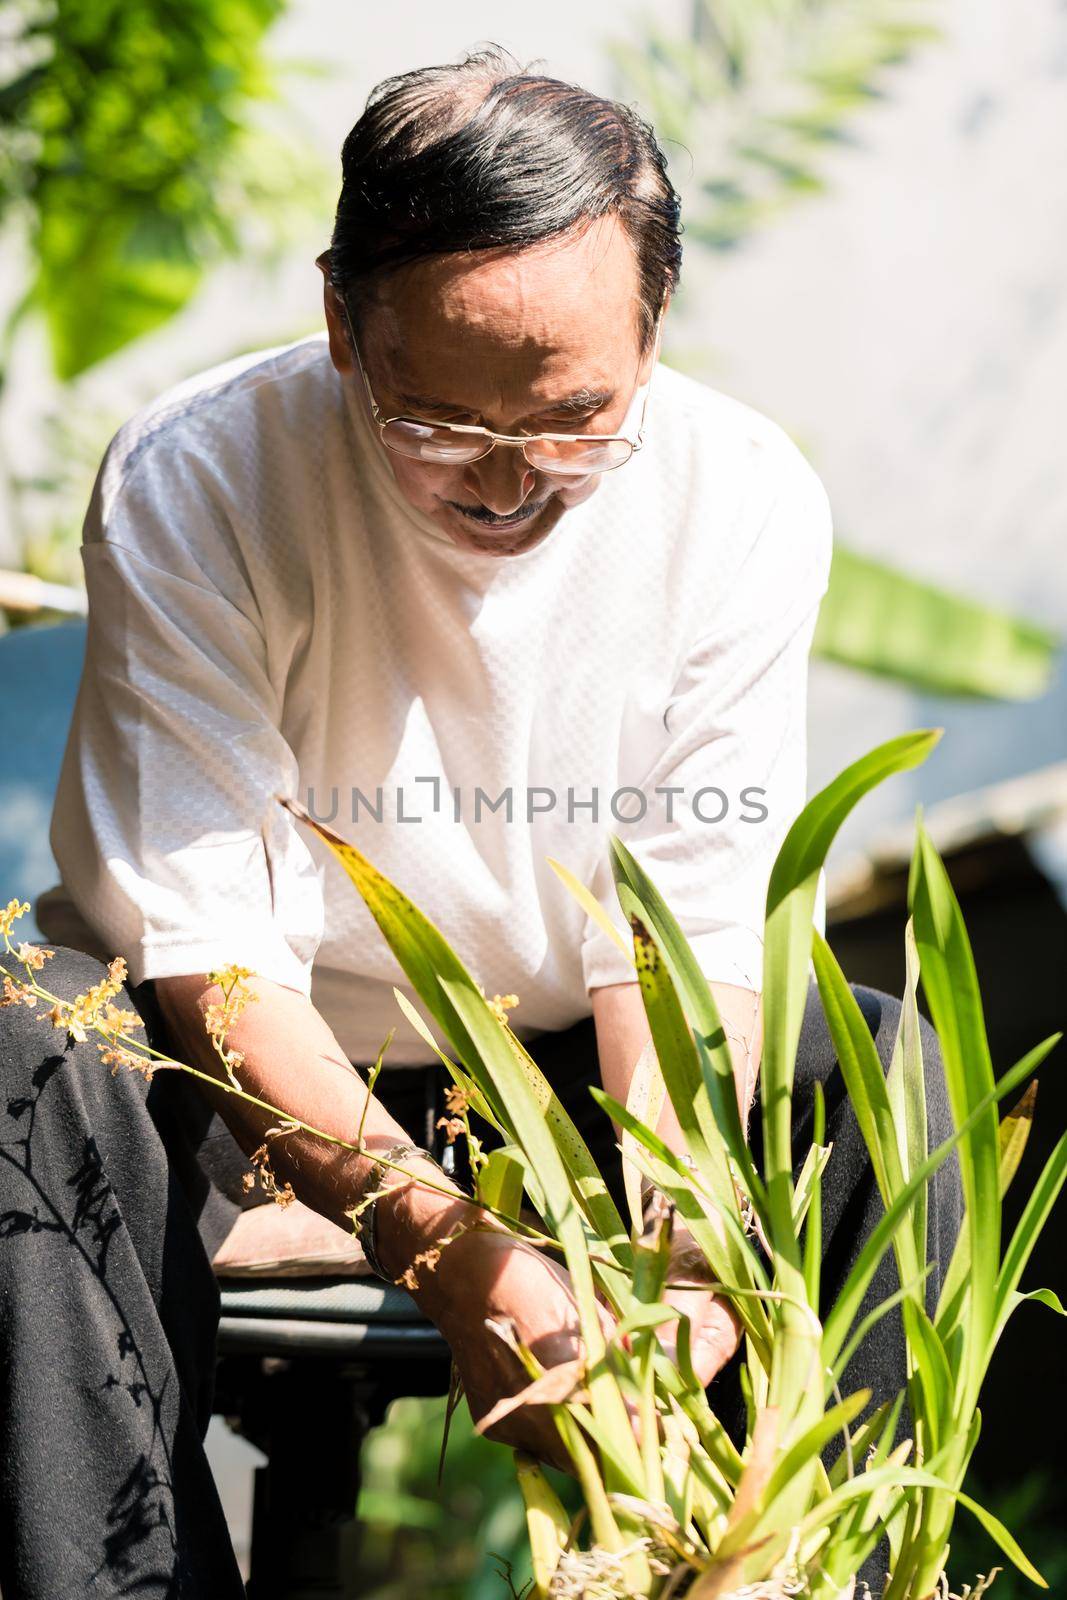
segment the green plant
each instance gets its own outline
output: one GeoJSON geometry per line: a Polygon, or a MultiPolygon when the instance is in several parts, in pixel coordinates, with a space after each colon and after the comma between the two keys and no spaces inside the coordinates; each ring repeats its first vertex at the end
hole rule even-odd
{"type": "Polygon", "coordinates": [[[211,269],[229,258],[270,264],[329,205],[323,171],[295,114],[280,103],[281,66],[269,59],[265,37],[285,8],[285,0],[194,0],[177,7],[164,0],[0,0],[0,33],[5,49],[0,77],[0,229],[9,254],[23,262],[18,290],[0,329],[0,395],[2,399],[17,334],[29,320],[42,324],[53,373],[63,387],[40,420],[44,447],[32,468],[0,455],[0,497],[7,501],[17,548],[26,569],[49,579],[80,583],[79,539],[86,504],[103,450],[122,417],[102,414],[98,394],[88,399],[78,380],[95,366],[166,323],[191,302],[211,269]]]}
{"type": "Polygon", "coordinates": [[[8,323],[7,340],[25,313],[37,310],[45,319],[56,373],[65,382],[166,320],[190,301],[209,265],[248,248],[250,216],[261,216],[259,249],[269,251],[285,239],[288,223],[319,189],[300,144],[271,129],[257,110],[274,99],[274,74],[263,51],[263,36],[282,11],[284,0],[192,0],[179,8],[153,0],[4,0],[3,21],[9,51],[0,88],[0,221],[22,234],[30,260],[29,285],[8,323]]]}
{"type": "MultiPolygon", "coordinates": [[[[764,1165],[757,1171],[742,1133],[729,1049],[706,981],[656,888],[617,838],[612,843],[618,897],[633,931],[635,961],[653,1041],[626,1107],[593,1090],[623,1132],[627,1156],[668,1202],[667,1217],[646,1235],[637,1204],[626,1227],[582,1141],[534,1062],[437,930],[358,850],[312,822],[335,849],[457,1060],[443,1054],[425,1020],[398,991],[398,1002],[448,1066],[468,1108],[498,1130],[506,1143],[487,1155],[472,1141],[478,1201],[528,1240],[564,1255],[583,1325],[584,1360],[546,1373],[511,1339],[530,1381],[519,1400],[550,1405],[585,1503],[574,1523],[537,1463],[518,1457],[537,1595],[724,1597],[729,1594],[833,1596],[850,1590],[855,1572],[886,1530],[892,1551],[885,1600],[918,1600],[947,1591],[945,1571],[955,1507],[962,1503],[1023,1575],[1044,1582],[1005,1526],[961,1488],[978,1435],[980,1386],[1008,1317],[1027,1298],[1063,1311],[1052,1290],[1019,1288],[1029,1256],[1067,1175],[1067,1133],[1057,1143],[1004,1249],[1000,1205],[1026,1144],[1033,1098],[1028,1090],[1001,1122],[995,1108],[1029,1081],[1056,1041],[1055,1035],[994,1079],[967,933],[943,865],[920,825],[910,881],[909,977],[896,1056],[887,1078],[847,982],[811,920],[818,875],[833,837],[856,802],[881,780],[922,760],[938,736],[923,732],[891,740],[856,763],[810,802],[789,832],[770,877],[765,935],[763,1095],[764,1165]],[[885,1212],[826,1318],[819,1319],[821,1185],[830,1160],[817,1115],[813,1148],[794,1182],[790,1106],[792,1072],[812,956],[839,1063],[885,1201],[885,1212]],[[674,1362],[661,1349],[656,1331],[677,1315],[664,1296],[672,1215],[681,1217],[743,1325],[751,1417],[741,1451],[728,1439],[692,1369],[683,1317],[674,1362]],[[838,1382],[873,1321],[898,1301],[904,1314],[912,1438],[895,1441],[904,1396],[868,1412],[868,1392],[841,1396],[838,1382]],[[933,1317],[924,1306],[926,1186],[951,1150],[959,1152],[966,1216],[933,1317]],[[919,974],[942,1049],[955,1133],[928,1155],[916,999],[919,974]],[[672,1153],[633,1110],[657,1077],[673,1104],[688,1143],[688,1161],[672,1153]],[[892,1248],[902,1288],[856,1326],[857,1313],[879,1261],[892,1248]],[[768,1273],[745,1228],[754,1217],[771,1246],[768,1273]],[[599,1294],[617,1320],[607,1335],[596,1312],[599,1294]],[[517,1220],[524,1192],[542,1222],[517,1220]]],[[[6,976],[1,1004],[50,1004],[46,1020],[83,1040],[93,1030],[112,1069],[188,1068],[131,1038],[137,1018],[114,1005],[125,972],[121,959],[89,994],[61,1002],[38,982],[49,952],[11,942],[11,925],[26,908],[13,901],[0,916],[0,932],[27,979],[6,976]]],[[[303,1124],[241,1090],[225,1031],[242,1006],[244,971],[218,973],[223,998],[206,1016],[226,1088],[279,1119],[254,1159],[268,1193],[287,1202],[268,1167],[269,1141],[303,1124]]],[[[486,1337],[512,1338],[508,1329],[491,1325],[486,1337]]]]}
{"type": "Polygon", "coordinates": [[[680,146],[686,159],[673,161],[686,202],[686,236],[719,251],[731,249],[788,201],[824,191],[818,159],[828,146],[854,142],[852,123],[857,112],[881,97],[884,75],[940,34],[932,19],[938,9],[927,0],[729,0],[692,0],[687,36],[680,37],[652,15],[642,23],[639,39],[614,38],[607,46],[623,93],[636,93],[673,156],[680,146]]]}
{"type": "MultiPolygon", "coordinates": [[[[465,1407],[455,1410],[448,1427],[447,1449],[441,1464],[446,1399],[406,1399],[394,1402],[383,1425],[372,1432],[364,1448],[361,1466],[362,1486],[357,1512],[359,1523],[359,1589],[370,1600],[409,1600],[413,1594],[431,1594],[439,1600],[501,1600],[507,1591],[501,1575],[506,1572],[520,1593],[532,1577],[524,1511],[509,1453],[476,1433],[465,1407]]],[[[577,1512],[576,1485],[556,1474],[556,1484],[577,1512]]]]}
{"type": "Polygon", "coordinates": [[[827,944],[811,927],[816,881],[832,839],[857,800],[881,780],[922,760],[938,736],[912,733],[870,752],[812,800],[786,838],[770,881],[765,944],[763,1095],[765,1163],[757,1172],[742,1134],[729,1049],[710,993],[685,939],[649,879],[618,839],[612,841],[617,893],[633,930],[635,960],[655,1050],[646,1054],[646,1072],[659,1073],[687,1138],[691,1168],[628,1108],[592,1091],[628,1137],[628,1157],[685,1222],[744,1327],[752,1416],[743,1450],[729,1442],[691,1369],[683,1323],[676,1366],[664,1358],[655,1330],[677,1314],[664,1301],[670,1223],[645,1237],[638,1213],[625,1225],[583,1143],[533,1061],[437,930],[360,852],[322,827],[456,1060],[444,1054],[429,1026],[398,992],[398,1001],[448,1067],[472,1109],[500,1131],[505,1148],[475,1161],[478,1191],[499,1213],[516,1216],[523,1190],[544,1223],[543,1246],[560,1250],[572,1277],[586,1348],[580,1371],[543,1373],[529,1350],[513,1346],[531,1381],[525,1398],[549,1405],[581,1486],[587,1520],[584,1542],[536,1465],[519,1460],[538,1595],[714,1596],[764,1582],[767,1594],[839,1595],[887,1529],[892,1551],[886,1600],[924,1600],[942,1583],[955,1507],[964,1504],[1022,1573],[1043,1582],[1008,1530],[962,1490],[977,1435],[980,1386],[1007,1317],[1027,1297],[1062,1310],[1053,1292],[1018,1288],[1029,1254],[1067,1174],[1067,1135],[1059,1141],[1005,1250],[1001,1247],[1000,1202],[1017,1166],[1030,1121],[1026,1099],[1001,1123],[995,1107],[1025,1084],[1056,1041],[1049,1039],[995,1080],[966,931],[943,865],[920,825],[912,872],[908,991],[896,1059],[887,1081],[856,1002],[827,944]],[[830,1155],[818,1141],[794,1184],[790,1108],[792,1071],[812,955],[837,1054],[885,1203],[885,1215],[824,1322],[818,1317],[820,1184],[830,1155]],[[909,1356],[912,1439],[894,1442],[903,1397],[867,1416],[867,1392],[841,1397],[837,1382],[869,1324],[853,1325],[879,1259],[892,1248],[902,1289],[874,1315],[901,1302],[909,1356]],[[959,1154],[967,1215],[934,1316],[925,1307],[925,1191],[935,1170],[953,1149],[959,1154]],[[956,1132],[927,1156],[915,989],[919,974],[941,1043],[956,1132]],[[772,1271],[766,1272],[744,1229],[751,1212],[769,1240],[772,1271]],[[599,1293],[618,1318],[614,1334],[605,1338],[594,1307],[599,1293]],[[828,1470],[822,1455],[839,1438],[842,1448],[828,1470]],[[639,1443],[628,1410],[641,1417],[639,1443]]]}

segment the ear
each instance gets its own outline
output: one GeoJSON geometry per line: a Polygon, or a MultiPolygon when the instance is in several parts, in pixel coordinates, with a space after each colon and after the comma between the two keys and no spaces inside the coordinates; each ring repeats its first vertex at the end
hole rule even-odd
{"type": "Polygon", "coordinates": [[[316,258],[316,265],[322,273],[324,281],[324,309],[329,341],[331,360],[340,376],[349,376],[354,371],[355,365],[345,317],[339,294],[331,281],[329,253],[325,251],[316,258]]]}

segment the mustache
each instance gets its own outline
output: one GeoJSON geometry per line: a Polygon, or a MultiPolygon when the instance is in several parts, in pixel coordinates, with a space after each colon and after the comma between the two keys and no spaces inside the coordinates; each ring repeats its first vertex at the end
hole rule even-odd
{"type": "MultiPolygon", "coordinates": [[[[511,522],[512,517],[501,517],[482,506],[466,506],[456,502],[445,502],[469,518],[478,521],[489,528],[501,523],[511,522]]],[[[530,520],[546,506],[551,498],[549,496],[531,508],[523,507],[519,509],[523,520],[530,520]]]]}

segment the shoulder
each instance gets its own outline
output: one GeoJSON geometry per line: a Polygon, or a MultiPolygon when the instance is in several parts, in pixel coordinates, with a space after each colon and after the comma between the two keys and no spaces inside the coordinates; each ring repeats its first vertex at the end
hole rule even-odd
{"type": "Polygon", "coordinates": [[[114,436],[103,460],[94,498],[99,523],[106,526],[110,512],[135,480],[166,478],[173,488],[195,476],[223,491],[228,479],[241,476],[243,465],[271,433],[282,436],[294,416],[307,416],[337,383],[324,334],[282,346],[256,351],[198,373],[169,389],[134,414],[114,436]]]}
{"type": "Polygon", "coordinates": [[[688,559],[712,562],[720,574],[738,570],[758,549],[766,559],[775,546],[790,568],[798,563],[824,572],[829,563],[832,538],[832,514],[824,484],[798,444],[780,424],[749,405],[661,362],[656,371],[646,430],[652,470],[662,481],[667,502],[681,503],[681,545],[688,559]]]}
{"type": "Polygon", "coordinates": [[[783,426],[748,404],[661,362],[657,367],[649,410],[650,423],[663,438],[677,437],[695,472],[700,466],[713,467],[717,480],[748,491],[772,490],[776,487],[805,489],[816,498],[826,496],[821,481],[805,455],[783,426]]]}

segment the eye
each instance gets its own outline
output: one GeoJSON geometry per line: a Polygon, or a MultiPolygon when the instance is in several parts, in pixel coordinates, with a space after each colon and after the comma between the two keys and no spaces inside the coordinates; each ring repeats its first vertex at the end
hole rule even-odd
{"type": "Polygon", "coordinates": [[[598,413],[594,411],[577,416],[571,413],[564,417],[555,419],[548,419],[545,423],[546,430],[553,432],[584,432],[598,413]]]}

